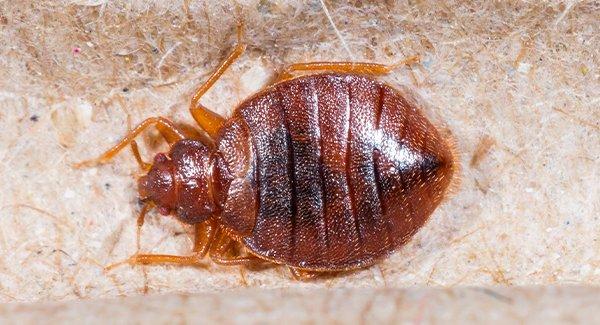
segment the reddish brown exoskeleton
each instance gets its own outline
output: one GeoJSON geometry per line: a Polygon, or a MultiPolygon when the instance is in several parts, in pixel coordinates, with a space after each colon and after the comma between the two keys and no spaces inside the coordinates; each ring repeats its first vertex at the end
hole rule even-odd
{"type": "Polygon", "coordinates": [[[161,117],[146,119],[119,143],[98,158],[81,164],[105,163],[130,143],[136,158],[149,172],[139,179],[139,197],[148,204],[142,210],[140,221],[151,206],[156,206],[163,215],[172,214],[185,223],[195,225],[195,242],[193,254],[187,256],[136,254],[125,262],[132,264],[162,264],[198,265],[207,253],[217,264],[236,265],[264,261],[288,265],[295,275],[362,268],[374,264],[407,242],[425,222],[444,197],[458,167],[449,144],[436,129],[402,93],[370,77],[390,72],[395,67],[369,63],[323,62],[290,65],[278,81],[241,103],[227,121],[198,103],[200,98],[243,51],[245,46],[239,45],[199,89],[191,101],[190,113],[211,140],[189,139],[170,121],[161,117]],[[133,139],[143,130],[155,124],[170,144],[170,152],[157,154],[151,166],[142,162],[133,139]],[[295,72],[317,70],[325,72],[294,77],[295,72]],[[241,244],[246,250],[233,249],[236,243],[241,244]]]}

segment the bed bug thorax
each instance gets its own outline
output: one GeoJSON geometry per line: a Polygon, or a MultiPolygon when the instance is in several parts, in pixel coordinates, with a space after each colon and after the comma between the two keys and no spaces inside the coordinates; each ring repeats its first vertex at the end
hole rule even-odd
{"type": "MultiPolygon", "coordinates": [[[[131,145],[136,159],[147,173],[138,180],[139,197],[145,204],[138,222],[140,228],[145,214],[152,206],[165,215],[175,215],[180,221],[195,226],[194,252],[189,256],[137,254],[125,261],[131,264],[161,264],[198,265],[207,253],[215,263],[226,265],[236,265],[260,262],[271,262],[287,265],[294,275],[355,269],[372,265],[406,243],[424,224],[445,196],[456,172],[457,166],[450,144],[401,92],[370,77],[388,73],[396,67],[370,63],[324,62],[294,64],[285,69],[277,81],[240,104],[227,121],[198,102],[232,62],[242,54],[244,46],[239,43],[230,55],[198,90],[192,99],[190,112],[210,139],[190,139],[168,119],[157,117],[146,119],[115,146],[96,159],[79,164],[79,166],[106,162],[126,146],[131,145]],[[151,125],[155,125],[170,145],[168,153],[158,153],[150,165],[141,160],[134,138],[151,125]],[[299,71],[319,71],[323,73],[295,76],[299,71]],[[232,249],[237,245],[246,249],[232,249]]],[[[414,56],[402,64],[416,63],[414,56]]]]}

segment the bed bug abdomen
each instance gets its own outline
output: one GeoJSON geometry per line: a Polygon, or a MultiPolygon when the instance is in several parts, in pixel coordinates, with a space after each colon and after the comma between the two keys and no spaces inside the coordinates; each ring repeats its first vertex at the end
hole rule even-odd
{"type": "MultiPolygon", "coordinates": [[[[235,169],[235,161],[244,160],[244,172],[235,177],[242,180],[245,195],[223,196],[223,205],[244,206],[243,220],[237,220],[234,214],[224,214],[225,225],[242,235],[244,244],[255,254],[273,261],[308,270],[336,270],[357,268],[369,265],[405,243],[424,223],[442,199],[454,173],[454,161],[449,146],[429,121],[395,89],[365,76],[329,73],[301,77],[285,81],[268,88],[241,104],[232,117],[232,122],[223,129],[219,142],[238,134],[234,142],[245,143],[251,147],[244,153],[220,153],[229,164],[228,170],[235,169]]],[[[223,188],[230,188],[234,178],[222,178],[223,188]]]]}

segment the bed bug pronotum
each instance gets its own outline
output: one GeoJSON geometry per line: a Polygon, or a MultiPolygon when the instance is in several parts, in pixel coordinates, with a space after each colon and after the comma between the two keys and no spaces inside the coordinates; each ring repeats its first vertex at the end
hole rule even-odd
{"type": "Polygon", "coordinates": [[[449,144],[436,129],[401,92],[369,76],[387,74],[396,67],[370,63],[328,62],[303,63],[290,65],[277,81],[240,104],[226,120],[200,104],[199,100],[244,50],[238,33],[238,44],[229,56],[197,91],[191,100],[190,113],[211,139],[189,139],[170,121],[161,117],[148,118],[129,133],[119,143],[96,159],[78,165],[105,163],[130,143],[135,156],[147,173],[138,180],[140,199],[146,202],[140,220],[153,205],[164,215],[173,214],[181,221],[196,227],[193,253],[188,256],[137,254],[125,261],[131,264],[161,264],[198,265],[207,254],[216,264],[239,265],[260,261],[288,265],[295,276],[313,275],[322,272],[356,269],[372,265],[406,243],[425,222],[444,197],[455,173],[456,163],[449,144]],[[169,152],[156,154],[152,165],[141,162],[134,138],[152,124],[156,126],[171,146],[169,152]],[[294,77],[298,71],[321,72],[294,77]],[[232,250],[236,242],[247,249],[232,250]]]}

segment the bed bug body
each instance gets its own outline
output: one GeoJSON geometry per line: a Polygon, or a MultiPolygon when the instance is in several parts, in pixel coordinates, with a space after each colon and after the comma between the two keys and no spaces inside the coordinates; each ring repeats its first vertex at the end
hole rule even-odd
{"type": "Polygon", "coordinates": [[[106,162],[129,144],[146,175],[138,180],[140,198],[146,203],[138,221],[138,237],[145,213],[154,205],[163,214],[170,214],[195,227],[194,253],[188,256],[137,254],[125,261],[131,264],[164,264],[197,265],[207,253],[217,264],[236,265],[265,261],[288,265],[293,273],[349,270],[369,266],[403,245],[418,231],[442,200],[455,174],[456,164],[448,143],[412,102],[399,91],[371,77],[389,72],[395,67],[369,63],[323,62],[296,64],[287,68],[277,82],[241,103],[227,121],[201,105],[198,101],[245,48],[239,44],[226,60],[198,90],[192,100],[190,113],[210,138],[202,140],[188,137],[166,118],[147,118],[115,146],[96,159],[80,163],[79,166],[106,162]],[[150,125],[156,126],[171,146],[169,152],[157,154],[152,164],[143,163],[133,138],[150,125]],[[291,72],[321,70],[327,72],[294,77],[291,72]],[[231,247],[237,242],[251,254],[242,255],[231,247]]]}
{"type": "Polygon", "coordinates": [[[196,140],[182,140],[174,144],[169,155],[169,168],[164,167],[164,158],[157,159],[149,175],[162,175],[167,168],[172,176],[144,178],[140,181],[142,196],[148,197],[148,187],[154,188],[156,194],[149,197],[163,209],[173,210],[183,222],[195,224],[212,216],[254,254],[268,260],[307,270],[346,270],[370,265],[406,242],[424,223],[443,197],[452,177],[454,161],[449,147],[430,122],[396,90],[373,79],[361,75],[328,73],[298,77],[269,87],[241,104],[220,130],[213,150],[196,140]]]}

